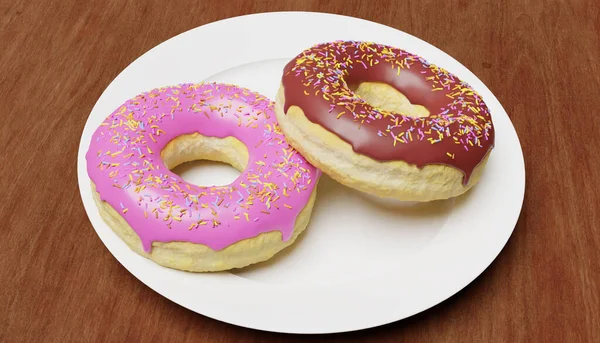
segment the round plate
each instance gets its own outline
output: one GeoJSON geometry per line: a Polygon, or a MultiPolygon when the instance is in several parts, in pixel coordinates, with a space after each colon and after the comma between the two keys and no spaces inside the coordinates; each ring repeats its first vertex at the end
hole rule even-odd
{"type": "MultiPolygon", "coordinates": [[[[195,312],[229,323],[263,330],[293,333],[330,333],[362,329],[397,321],[432,307],[456,293],[471,282],[489,266],[509,239],[521,210],[525,181],[524,161],[518,138],[508,116],[496,98],[478,78],[456,60],[424,41],[390,27],[355,18],[319,13],[280,12],[243,16],[212,23],[183,33],[153,48],[127,67],[106,89],[92,110],[82,135],[78,159],[78,174],[81,196],[91,222],[102,241],[119,262],[141,281],[163,296],[195,312]],[[267,262],[239,271],[208,274],[196,274],[164,268],[130,250],[101,219],[92,198],[89,178],[86,171],[85,155],[93,132],[103,119],[128,98],[153,88],[187,82],[214,81],[236,84],[253,89],[273,99],[278,88],[284,64],[304,49],[318,43],[334,40],[367,40],[399,47],[419,55],[459,76],[481,94],[491,110],[496,130],[496,144],[479,184],[465,195],[453,200],[416,205],[380,201],[340,185],[324,176],[319,184],[317,201],[309,227],[296,243],[267,262]]],[[[231,181],[231,175],[222,175],[222,168],[205,164],[200,167],[184,169],[182,176],[189,181],[224,183],[231,181]]]]}

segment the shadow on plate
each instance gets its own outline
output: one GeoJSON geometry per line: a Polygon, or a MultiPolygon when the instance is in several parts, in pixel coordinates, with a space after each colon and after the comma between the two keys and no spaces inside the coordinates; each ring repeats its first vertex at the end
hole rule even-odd
{"type": "MultiPolygon", "coordinates": [[[[345,186],[325,175],[320,179],[317,191],[317,198],[308,227],[291,246],[284,249],[268,260],[232,272],[232,275],[250,273],[272,266],[285,260],[305,241],[307,236],[318,234],[311,228],[311,224],[324,217],[331,215],[331,205],[340,206],[351,204],[365,207],[365,212],[375,216],[383,216],[391,220],[395,217],[401,218],[404,223],[414,221],[427,220],[433,218],[444,218],[449,215],[454,205],[454,199],[424,203],[412,202],[405,202],[376,198],[345,186]]],[[[377,227],[373,226],[373,234],[377,234],[377,227]]],[[[379,234],[388,235],[384,231],[379,234]]],[[[333,212],[339,213],[339,209],[333,212]]]]}

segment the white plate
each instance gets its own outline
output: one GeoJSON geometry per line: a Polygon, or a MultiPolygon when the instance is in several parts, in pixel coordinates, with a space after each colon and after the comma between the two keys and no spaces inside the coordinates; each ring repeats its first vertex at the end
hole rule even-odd
{"type": "MultiPolygon", "coordinates": [[[[106,89],[91,112],[81,139],[78,160],[79,185],[84,205],[92,224],[105,245],[121,264],[146,285],[165,297],[193,311],[229,323],[263,330],[294,333],[329,333],[362,329],[397,321],[432,307],[456,293],[476,278],[497,256],[511,235],[521,209],[525,182],[524,161],[518,138],[508,116],[496,98],[478,78],[453,58],[424,41],[390,27],[350,17],[315,13],[279,12],[236,17],[202,26],[179,35],[150,50],[125,69],[106,89]],[[309,228],[295,244],[267,262],[236,273],[195,274],[163,268],[131,251],[101,219],[92,198],[85,156],[93,132],[103,119],[125,100],[152,88],[186,82],[215,81],[239,84],[274,98],[285,62],[314,43],[341,40],[366,40],[396,46],[418,54],[461,77],[479,92],[490,108],[496,129],[496,146],[479,184],[466,195],[455,200],[418,206],[381,203],[342,186],[325,177],[320,183],[318,197],[309,228]]],[[[210,164],[181,171],[189,181],[226,183],[234,179],[221,168],[210,164]]]]}

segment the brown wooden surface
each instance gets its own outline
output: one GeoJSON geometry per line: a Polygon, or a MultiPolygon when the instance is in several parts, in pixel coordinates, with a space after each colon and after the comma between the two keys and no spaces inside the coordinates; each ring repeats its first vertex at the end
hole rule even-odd
{"type": "Polygon", "coordinates": [[[453,298],[410,319],[361,332],[314,337],[319,342],[394,342],[399,341],[460,342],[596,342],[600,341],[600,222],[598,212],[600,185],[599,137],[600,133],[600,7],[597,1],[416,1],[209,1],[153,1],[135,0],[88,1],[68,0],[46,1],[0,0],[0,195],[0,281],[0,342],[23,341],[97,341],[304,342],[306,337],[267,333],[236,327],[195,314],[154,293],[123,268],[104,247],[89,222],[79,196],[76,173],[77,148],[84,123],[98,97],[116,75],[142,53],[174,35],[212,21],[248,13],[281,10],[310,10],[350,15],[390,25],[428,41],[456,58],[482,79],[503,104],[519,133],[526,161],[527,181],[524,207],[515,232],[503,252],[485,273],[453,298]]]}

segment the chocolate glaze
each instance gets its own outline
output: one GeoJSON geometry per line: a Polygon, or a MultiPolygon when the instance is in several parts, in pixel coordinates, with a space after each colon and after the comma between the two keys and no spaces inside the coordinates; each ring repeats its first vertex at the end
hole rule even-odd
{"type": "Polygon", "coordinates": [[[300,107],[308,119],[330,131],[351,145],[355,152],[380,161],[391,161],[400,160],[421,167],[431,164],[441,164],[457,168],[464,173],[463,183],[467,184],[472,172],[493,146],[495,134],[489,111],[480,96],[457,77],[404,50],[371,43],[338,41],[315,46],[301,53],[285,66],[282,81],[285,97],[284,112],[292,106],[300,107]],[[358,84],[362,82],[378,82],[388,84],[406,96],[411,103],[421,105],[428,109],[430,116],[425,118],[413,118],[401,114],[387,112],[373,107],[351,92],[347,84],[358,84]]]}

